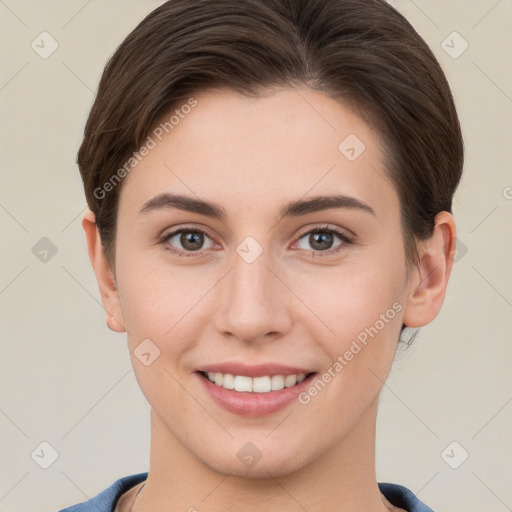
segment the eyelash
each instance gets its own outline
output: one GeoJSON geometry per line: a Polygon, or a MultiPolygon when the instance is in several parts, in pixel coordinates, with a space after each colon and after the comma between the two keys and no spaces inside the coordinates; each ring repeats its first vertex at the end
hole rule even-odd
{"type": "MultiPolygon", "coordinates": [[[[311,229],[303,233],[298,237],[297,241],[301,240],[304,236],[314,233],[335,233],[343,243],[336,247],[336,248],[323,251],[315,250],[311,250],[314,256],[321,256],[319,257],[330,256],[336,254],[345,248],[345,246],[353,243],[353,238],[349,236],[345,233],[335,228],[326,225],[311,229]]],[[[179,234],[185,232],[199,233],[207,236],[208,238],[213,239],[208,232],[198,228],[184,227],[165,235],[159,242],[164,245],[164,248],[179,257],[186,257],[195,256],[203,251],[185,251],[179,250],[167,243],[170,239],[179,234]]]]}

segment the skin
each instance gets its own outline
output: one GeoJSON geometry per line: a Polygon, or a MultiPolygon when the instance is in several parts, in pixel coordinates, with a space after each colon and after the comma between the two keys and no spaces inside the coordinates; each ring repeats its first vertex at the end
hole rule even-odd
{"type": "MultiPolygon", "coordinates": [[[[399,200],[381,161],[381,138],[350,109],[318,91],[285,89],[274,90],[259,99],[250,99],[229,91],[217,90],[194,95],[199,104],[124,178],[119,202],[115,271],[105,260],[92,212],[86,212],[82,223],[110,329],[125,332],[137,381],[151,406],[151,441],[149,477],[132,510],[224,512],[229,511],[397,511],[378,490],[375,471],[375,427],[379,394],[391,368],[402,322],[411,327],[422,327],[434,319],[442,306],[455,252],[456,227],[452,214],[439,212],[433,237],[418,245],[420,263],[407,268],[400,222],[399,200]],[[373,325],[396,301],[403,307],[307,406],[296,402],[269,416],[250,418],[226,411],[208,398],[195,371],[203,364],[236,359],[254,363],[270,361],[310,368],[322,374],[365,328],[373,325]],[[281,208],[288,202],[319,195],[336,193],[354,196],[372,207],[376,216],[361,210],[339,207],[277,221],[281,208]],[[195,213],[170,208],[138,214],[145,202],[165,191],[219,203],[228,212],[224,222],[195,213]],[[209,234],[199,241],[199,252],[181,244],[179,235],[164,243],[157,243],[162,236],[183,227],[207,230],[209,234]],[[316,245],[307,233],[327,224],[355,237],[350,245],[333,236],[331,246],[316,245]],[[337,148],[349,134],[355,134],[367,147],[352,163],[337,148]],[[250,235],[264,248],[262,254],[251,264],[240,257],[235,248],[250,235]],[[147,367],[133,355],[137,346],[148,337],[160,350],[160,356],[147,367]],[[263,454],[252,468],[241,463],[236,453],[249,441],[263,454]],[[179,257],[165,249],[166,245],[194,255],[179,257]],[[344,247],[334,255],[319,254],[339,246],[344,247]]],[[[140,485],[125,493],[117,509],[127,511],[140,485]]]]}

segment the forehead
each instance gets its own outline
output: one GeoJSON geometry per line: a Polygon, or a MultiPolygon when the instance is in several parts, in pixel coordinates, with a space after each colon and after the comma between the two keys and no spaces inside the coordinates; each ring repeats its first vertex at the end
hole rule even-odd
{"type": "Polygon", "coordinates": [[[226,90],[207,91],[193,96],[194,101],[182,104],[195,106],[180,109],[179,105],[162,117],[149,135],[148,144],[151,148],[124,180],[119,207],[139,208],[150,199],[163,192],[186,194],[223,204],[229,216],[254,210],[267,211],[273,215],[282,204],[307,196],[338,193],[356,197],[369,204],[377,211],[397,210],[397,196],[385,173],[379,135],[348,107],[320,92],[304,89],[277,89],[257,98],[251,98],[226,90]]]}

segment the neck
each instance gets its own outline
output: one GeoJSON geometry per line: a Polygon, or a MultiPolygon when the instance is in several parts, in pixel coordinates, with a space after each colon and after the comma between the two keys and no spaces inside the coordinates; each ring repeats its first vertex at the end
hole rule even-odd
{"type": "MultiPolygon", "coordinates": [[[[232,512],[257,508],[258,512],[291,512],[301,508],[310,512],[366,510],[376,512],[395,510],[380,493],[377,485],[375,471],[375,430],[377,407],[377,399],[368,409],[355,427],[327,451],[309,460],[299,452],[295,454],[293,461],[282,461],[278,464],[263,455],[250,472],[239,463],[230,468],[214,468],[215,453],[218,460],[228,453],[236,454],[244,443],[234,437],[231,442],[213,449],[214,456],[210,458],[207,450],[193,454],[178,440],[155,412],[151,410],[151,438],[150,467],[144,490],[139,496],[134,510],[149,510],[219,512],[232,512]]],[[[304,447],[304,453],[308,452],[308,447],[304,447]]]]}

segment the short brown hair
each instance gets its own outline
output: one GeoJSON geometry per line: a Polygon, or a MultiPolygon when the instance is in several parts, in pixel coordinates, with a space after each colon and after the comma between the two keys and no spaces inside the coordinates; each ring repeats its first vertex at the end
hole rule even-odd
{"type": "Polygon", "coordinates": [[[462,174],[463,160],[463,141],[455,106],[448,83],[432,51],[404,17],[383,0],[169,0],[150,13],[127,37],[117,49],[105,67],[77,157],[89,207],[94,213],[107,259],[113,265],[118,201],[121,185],[104,187],[143,144],[156,120],[195,93],[212,88],[226,88],[256,98],[264,89],[305,85],[350,105],[376,127],[382,139],[386,157],[386,171],[399,196],[405,249],[408,263],[417,261],[416,242],[432,236],[435,215],[443,210],[451,213],[452,199],[462,174]]]}

